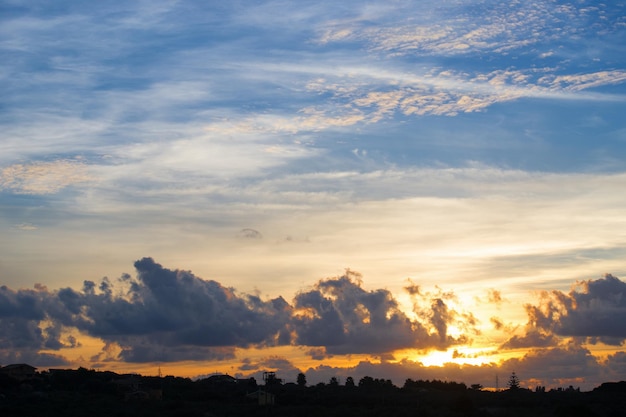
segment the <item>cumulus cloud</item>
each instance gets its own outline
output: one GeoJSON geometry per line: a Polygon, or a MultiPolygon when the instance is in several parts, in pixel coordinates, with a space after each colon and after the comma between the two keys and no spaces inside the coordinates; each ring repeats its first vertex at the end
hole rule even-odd
{"type": "Polygon", "coordinates": [[[205,281],[186,271],[173,271],[163,267],[148,257],[136,262],[137,279],[124,275],[115,284],[106,279],[101,282],[97,292],[95,283],[87,281],[81,294],[69,289],[60,291],[59,295],[68,310],[78,313],[73,322],[79,329],[108,341],[116,342],[122,347],[121,358],[130,361],[209,359],[232,357],[232,350],[213,348],[236,347],[246,347],[252,344],[275,344],[289,315],[289,306],[282,298],[262,302],[257,296],[242,296],[214,281],[205,281]],[[117,295],[113,293],[117,290],[123,291],[117,295]]]}
{"type": "Polygon", "coordinates": [[[432,346],[440,349],[444,349],[455,344],[467,343],[471,341],[470,335],[480,333],[477,329],[478,321],[472,313],[459,310],[451,307],[451,303],[456,304],[458,300],[453,291],[444,291],[437,286],[434,292],[424,291],[416,284],[409,280],[409,284],[404,289],[410,294],[413,304],[413,312],[427,323],[427,327],[434,338],[432,346]],[[463,332],[456,337],[449,334],[448,328],[451,324],[463,332]]]}
{"type": "Polygon", "coordinates": [[[626,338],[626,283],[608,273],[603,279],[583,281],[566,296],[553,291],[550,309],[557,309],[558,313],[551,316],[558,321],[555,328],[555,332],[562,335],[587,337],[591,339],[596,338],[607,343],[618,341],[620,345],[626,338]]]}
{"type": "MultiPolygon", "coordinates": [[[[581,342],[623,342],[624,283],[610,274],[601,279],[580,282],[568,294],[558,291],[544,292],[539,305],[525,305],[529,320],[523,334],[513,334],[499,349],[529,349],[525,356],[495,364],[477,366],[448,364],[438,370],[404,359],[397,362],[390,354],[399,349],[444,349],[469,342],[479,323],[472,314],[462,310],[454,292],[441,290],[426,291],[412,281],[405,287],[413,303],[414,315],[410,317],[401,310],[395,297],[386,289],[365,290],[360,274],[349,270],[341,276],[323,279],[295,296],[291,304],[281,297],[267,299],[239,293],[215,281],[201,279],[189,271],[168,269],[148,257],[135,262],[136,276],[124,274],[115,280],[104,278],[99,282],[85,281],[82,290],[67,288],[51,290],[41,284],[31,289],[14,290],[0,286],[0,359],[3,363],[28,362],[40,366],[68,365],[68,360],[59,352],[81,346],[80,333],[99,338],[104,342],[103,350],[89,358],[94,367],[120,361],[129,363],[225,360],[234,359],[238,348],[293,345],[316,360],[328,359],[336,355],[369,354],[380,358],[381,364],[364,363],[352,368],[317,367],[306,371],[325,380],[333,376],[377,376],[410,378],[419,375],[429,375],[484,384],[497,372],[515,371],[526,379],[525,385],[588,384],[619,373],[626,361],[622,352],[611,354],[602,363],[581,342]]],[[[300,371],[284,358],[274,356],[264,359],[245,359],[238,370],[243,373],[274,369],[295,375],[300,371]]],[[[514,332],[515,328],[492,316],[492,324],[501,331],[514,332]]],[[[496,303],[503,298],[501,292],[490,290],[487,298],[496,303]]],[[[456,351],[452,358],[468,358],[472,354],[456,351]]]]}
{"type": "Polygon", "coordinates": [[[359,275],[349,270],[344,276],[319,281],[312,290],[300,293],[294,298],[294,329],[297,335],[296,343],[311,346],[325,346],[328,353],[382,353],[401,348],[429,345],[430,336],[421,324],[410,320],[399,308],[396,301],[388,290],[365,291],[359,283],[359,275]]]}
{"type": "Polygon", "coordinates": [[[37,290],[14,291],[6,287],[0,288],[0,322],[3,356],[8,357],[12,351],[37,352],[43,349],[52,350],[78,346],[80,342],[73,337],[64,336],[64,328],[71,328],[103,340],[105,344],[103,351],[93,359],[99,361],[118,359],[130,362],[224,359],[234,357],[234,348],[260,344],[271,345],[288,342],[284,329],[290,317],[290,306],[281,298],[265,301],[256,296],[239,295],[215,281],[205,281],[186,271],[168,270],[148,257],[136,262],[137,278],[125,274],[116,280],[102,279],[100,283],[86,280],[81,291],[68,288],[52,291],[40,286],[37,290]]]}
{"type": "Polygon", "coordinates": [[[556,337],[575,337],[592,344],[600,342],[610,345],[622,345],[626,339],[626,284],[618,278],[608,274],[601,279],[578,282],[569,293],[554,290],[541,292],[538,305],[526,304],[525,308],[528,318],[525,334],[521,336],[515,335],[502,346],[508,348],[539,346],[545,346],[554,342],[556,337]]]}
{"type": "Polygon", "coordinates": [[[51,314],[59,310],[58,301],[49,295],[44,288],[31,290],[23,289],[15,291],[4,286],[0,288],[0,363],[25,362],[49,366],[67,364],[67,360],[60,355],[40,352],[43,350],[58,350],[62,347],[71,346],[76,343],[66,338],[62,333],[62,327],[60,323],[53,320],[51,314]]]}
{"type": "Polygon", "coordinates": [[[380,289],[369,292],[362,287],[360,274],[348,270],[343,276],[319,281],[312,290],[299,293],[294,299],[294,329],[297,336],[295,343],[312,346],[324,346],[327,353],[334,354],[366,353],[381,354],[404,348],[416,348],[421,349],[444,348],[467,340],[464,336],[456,338],[449,335],[447,329],[449,324],[465,320],[472,326],[472,319],[470,315],[462,317],[454,310],[449,308],[442,297],[429,298],[427,305],[416,301],[415,309],[419,309],[423,321],[411,319],[401,311],[395,298],[388,290],[380,289]]]}
{"type": "Polygon", "coordinates": [[[449,324],[467,320],[469,328],[475,324],[473,316],[458,313],[447,305],[446,298],[452,297],[450,293],[428,298],[420,307],[421,320],[411,319],[402,311],[393,295],[386,289],[367,290],[362,287],[360,274],[349,270],[343,276],[321,280],[311,289],[297,294],[291,305],[281,297],[265,300],[256,295],[239,294],[215,281],[198,278],[189,271],[166,269],[149,257],[135,262],[136,277],[124,274],[114,281],[105,277],[99,282],[85,281],[82,290],[67,288],[51,291],[41,285],[35,290],[12,291],[4,286],[0,295],[0,310],[7,349],[29,348],[34,352],[44,349],[57,350],[80,345],[80,340],[66,336],[65,329],[75,329],[105,342],[103,350],[91,359],[95,362],[118,360],[138,362],[189,360],[220,360],[234,357],[235,348],[300,345],[314,358],[330,357],[335,354],[369,353],[381,356],[402,348],[439,349],[467,340],[450,336],[447,330],[449,324]]]}

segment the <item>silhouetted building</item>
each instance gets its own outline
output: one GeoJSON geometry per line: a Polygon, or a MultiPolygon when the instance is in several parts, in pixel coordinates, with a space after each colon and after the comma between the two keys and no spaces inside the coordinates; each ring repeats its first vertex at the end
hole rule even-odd
{"type": "Polygon", "coordinates": [[[12,364],[0,368],[0,373],[11,377],[17,380],[21,381],[35,377],[36,373],[36,368],[27,364],[12,364]]]}
{"type": "Polygon", "coordinates": [[[255,399],[258,403],[260,405],[274,405],[275,401],[275,397],[274,394],[268,392],[263,390],[259,390],[252,393],[246,395],[247,398],[251,399],[255,399]]]}

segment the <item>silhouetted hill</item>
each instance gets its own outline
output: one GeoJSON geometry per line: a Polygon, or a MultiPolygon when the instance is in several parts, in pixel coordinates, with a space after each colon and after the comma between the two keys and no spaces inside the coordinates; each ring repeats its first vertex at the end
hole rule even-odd
{"type": "Polygon", "coordinates": [[[622,393],[626,394],[626,381],[622,381],[618,382],[607,382],[603,383],[598,387],[597,387],[592,391],[597,392],[622,393]]]}

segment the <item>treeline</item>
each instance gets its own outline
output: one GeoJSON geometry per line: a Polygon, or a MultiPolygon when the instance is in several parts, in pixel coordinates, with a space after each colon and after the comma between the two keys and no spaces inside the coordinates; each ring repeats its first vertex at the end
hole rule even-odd
{"type": "MultiPolygon", "coordinates": [[[[425,390],[448,391],[464,391],[468,389],[465,383],[459,383],[452,381],[428,380],[419,380],[415,381],[411,379],[407,379],[404,384],[403,388],[410,390],[425,390]]],[[[483,387],[475,385],[475,389],[480,389],[483,387]]]]}
{"type": "Polygon", "coordinates": [[[546,390],[509,389],[496,392],[482,390],[480,386],[448,381],[413,379],[407,379],[401,387],[394,385],[391,380],[366,376],[357,381],[350,377],[343,381],[333,378],[326,383],[308,384],[304,374],[299,375],[296,383],[286,383],[269,371],[261,382],[253,378],[239,379],[226,375],[214,375],[198,380],[170,376],[162,377],[149,377],[80,368],[76,370],[53,370],[20,380],[0,374],[0,416],[7,416],[134,416],[282,416],[314,417],[389,416],[457,417],[468,416],[484,417],[495,416],[567,416],[626,417],[626,382],[602,384],[591,392],[581,392],[574,389],[546,390]]]}

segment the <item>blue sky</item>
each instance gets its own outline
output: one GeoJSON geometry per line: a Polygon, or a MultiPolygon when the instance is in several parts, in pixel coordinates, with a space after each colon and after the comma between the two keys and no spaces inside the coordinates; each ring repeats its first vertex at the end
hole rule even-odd
{"type": "MultiPolygon", "coordinates": [[[[362,273],[363,286],[388,289],[410,311],[407,278],[425,288],[453,291],[465,311],[496,287],[513,307],[496,313],[521,335],[529,312],[522,307],[541,290],[567,291],[576,280],[602,279],[605,273],[624,277],[626,154],[626,4],[622,2],[496,1],[451,1],[290,2],[283,1],[83,3],[6,1],[0,8],[0,282],[15,290],[41,284],[51,289],[83,287],[83,281],[134,273],[133,262],[150,256],[166,268],[183,270],[271,300],[281,295],[288,301],[324,277],[341,276],[346,268],[362,273]]],[[[486,311],[481,323],[488,325],[491,311],[486,311]]]]}

